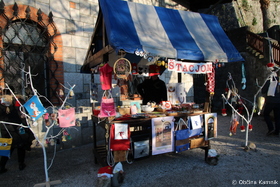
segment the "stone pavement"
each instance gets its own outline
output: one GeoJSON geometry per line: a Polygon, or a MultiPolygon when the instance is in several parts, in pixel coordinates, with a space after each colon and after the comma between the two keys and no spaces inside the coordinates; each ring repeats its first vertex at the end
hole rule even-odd
{"type": "MultiPolygon", "coordinates": [[[[179,153],[169,153],[152,156],[148,158],[136,160],[134,163],[130,164],[123,162],[125,177],[122,187],[156,187],[163,186],[161,187],[210,186],[241,186],[248,185],[261,186],[268,183],[272,184],[279,183],[273,186],[279,186],[280,182],[280,137],[265,137],[267,130],[264,122],[262,116],[255,116],[253,119],[253,131],[249,133],[249,141],[254,143],[257,147],[257,151],[244,151],[242,146],[245,142],[245,133],[241,133],[238,126],[237,134],[233,136],[229,136],[230,116],[223,117],[218,115],[218,138],[211,140],[211,146],[218,152],[219,156],[218,165],[214,166],[208,164],[204,162],[204,150],[198,148],[179,153]]],[[[55,156],[50,148],[47,152],[48,160],[49,165],[54,155],[55,158],[51,167],[48,171],[48,175],[51,181],[61,180],[61,184],[53,185],[61,187],[94,187],[97,180],[97,171],[102,166],[94,164],[92,149],[92,144],[82,145],[84,146],[57,151],[55,156]]],[[[7,165],[8,172],[0,175],[0,187],[31,187],[39,183],[45,182],[44,164],[42,150],[33,150],[27,153],[26,160],[27,167],[22,171],[19,171],[15,151],[7,165]]]]}

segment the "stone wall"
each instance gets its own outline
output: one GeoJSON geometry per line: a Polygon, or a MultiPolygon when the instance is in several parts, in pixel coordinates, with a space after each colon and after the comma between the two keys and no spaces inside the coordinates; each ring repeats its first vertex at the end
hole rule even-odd
{"type": "Polygon", "coordinates": [[[69,85],[76,85],[74,89],[75,94],[74,98],[68,101],[71,105],[75,107],[84,106],[90,106],[89,95],[90,75],[86,74],[80,74],[80,68],[84,61],[89,44],[90,39],[94,29],[94,25],[96,21],[99,9],[98,6],[98,0],[28,0],[4,0],[5,5],[13,5],[14,3],[28,5],[37,9],[41,9],[41,11],[48,15],[50,11],[52,12],[54,20],[56,27],[61,34],[63,45],[63,55],[64,77],[64,85],[69,87],[69,85]]]}
{"type": "MultiPolygon", "coordinates": [[[[75,94],[73,98],[67,100],[67,104],[76,108],[76,118],[79,125],[74,129],[69,129],[72,139],[66,142],[61,142],[62,147],[66,147],[77,146],[86,143],[92,142],[92,127],[91,116],[92,112],[89,100],[89,95],[91,76],[88,74],[80,74],[80,68],[84,61],[89,44],[90,39],[93,32],[99,9],[98,8],[98,0],[21,0],[4,0],[5,5],[14,5],[15,2],[19,5],[27,5],[40,10],[47,15],[52,12],[55,25],[61,36],[63,45],[63,54],[62,58],[63,64],[64,80],[63,84],[67,87],[71,85],[75,85],[74,92],[75,94]]],[[[51,133],[57,133],[60,129],[59,127],[55,127],[51,133]]],[[[68,89],[65,89],[65,93],[67,93],[68,89]]]]}
{"type": "MultiPolygon", "coordinates": [[[[200,10],[199,12],[205,12],[209,10],[208,14],[215,15],[217,16],[219,20],[221,25],[226,31],[238,28],[248,26],[251,32],[258,33],[263,33],[263,23],[262,12],[260,6],[259,0],[237,0],[231,2],[233,3],[228,3],[216,6],[215,8],[211,7],[211,9],[200,10]]],[[[271,0],[270,3],[269,11],[271,15],[273,25],[280,25],[280,0],[271,0]]]]}

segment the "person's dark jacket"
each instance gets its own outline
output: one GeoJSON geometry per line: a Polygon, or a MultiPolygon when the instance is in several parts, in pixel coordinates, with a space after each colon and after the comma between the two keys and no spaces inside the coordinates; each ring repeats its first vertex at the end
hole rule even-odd
{"type": "MultiPolygon", "coordinates": [[[[17,148],[15,147],[20,147],[29,150],[33,140],[35,139],[34,135],[29,128],[24,128],[24,134],[20,134],[20,127],[16,125],[6,124],[5,123],[6,129],[2,123],[0,123],[1,133],[2,137],[6,138],[10,138],[9,132],[10,133],[13,139],[12,147],[17,148]],[[7,132],[6,128],[8,129],[9,133],[7,132]]],[[[20,117],[20,113],[19,109],[20,108],[15,106],[15,100],[13,100],[13,102],[10,106],[3,106],[5,105],[0,104],[0,121],[10,122],[12,123],[21,124],[26,126],[25,120],[20,117]],[[8,107],[8,111],[7,108],[7,107],[8,107]]]]}
{"type": "Polygon", "coordinates": [[[138,93],[142,96],[143,100],[143,104],[145,105],[149,102],[155,102],[158,104],[162,101],[167,101],[167,91],[166,87],[165,82],[161,80],[159,78],[155,80],[149,79],[144,80],[143,83],[139,84],[137,87],[138,93]]]}

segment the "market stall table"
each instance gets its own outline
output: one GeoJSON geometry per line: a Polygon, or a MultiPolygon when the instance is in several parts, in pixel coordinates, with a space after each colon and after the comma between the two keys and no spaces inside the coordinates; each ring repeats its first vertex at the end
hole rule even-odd
{"type": "MultiPolygon", "coordinates": [[[[145,117],[133,118],[129,116],[126,116],[114,119],[113,117],[111,122],[108,118],[100,119],[96,115],[92,115],[93,127],[93,151],[96,164],[100,164],[103,166],[108,166],[107,159],[110,130],[110,124],[118,123],[122,123],[129,124],[130,133],[130,138],[133,140],[142,140],[149,139],[150,144],[149,149],[149,156],[151,156],[152,144],[152,129],[151,122],[154,117],[145,117]],[[101,141],[97,141],[97,133],[99,136],[101,132],[97,132],[97,126],[102,127],[105,131],[103,135],[104,139],[101,141]]],[[[205,137],[201,135],[197,135],[189,138],[190,145],[190,149],[197,148],[201,148],[205,150],[205,162],[208,155],[208,151],[210,148],[210,140],[205,140],[205,137]]],[[[204,112],[202,113],[187,114],[185,113],[179,113],[176,115],[174,115],[175,122],[178,122],[180,118],[186,120],[190,116],[194,116],[203,114],[207,114],[204,112]]],[[[158,117],[156,112],[153,116],[152,112],[151,115],[152,116],[158,117]]],[[[128,158],[132,160],[134,158],[128,158]]],[[[161,117],[165,115],[160,115],[161,117]]]]}

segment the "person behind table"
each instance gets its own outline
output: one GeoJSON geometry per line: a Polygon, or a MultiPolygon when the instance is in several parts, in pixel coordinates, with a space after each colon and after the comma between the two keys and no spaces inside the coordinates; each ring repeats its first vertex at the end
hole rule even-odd
{"type": "Polygon", "coordinates": [[[266,94],[265,101],[265,105],[263,113],[264,119],[267,125],[268,129],[267,136],[276,135],[274,136],[279,136],[280,120],[280,93],[279,78],[275,72],[272,72],[272,74],[269,79],[265,84],[262,89],[262,92],[265,96],[266,94]],[[275,127],[274,127],[270,114],[273,111],[275,127]]]}
{"type": "MultiPolygon", "coordinates": [[[[11,154],[13,153],[14,149],[17,149],[18,162],[19,166],[19,170],[23,170],[26,166],[24,162],[25,160],[25,156],[26,150],[30,151],[31,150],[30,146],[31,146],[33,140],[35,139],[33,134],[30,129],[26,128],[20,129],[20,127],[16,125],[6,124],[5,123],[6,129],[2,123],[0,125],[1,134],[3,138],[10,138],[9,132],[10,133],[13,139],[12,145],[11,148],[11,154]],[[9,133],[7,132],[6,128],[8,129],[9,133]]],[[[19,110],[19,104],[16,104],[16,100],[13,98],[12,102],[9,106],[3,105],[1,102],[0,107],[0,121],[4,121],[19,124],[27,125],[23,119],[21,118],[21,114],[19,110]]],[[[1,156],[0,163],[0,174],[4,173],[7,171],[6,166],[7,161],[8,163],[9,158],[4,156],[1,156]]],[[[18,98],[21,103],[22,105],[24,101],[24,100],[20,98],[18,98]]]]}
{"type": "Polygon", "coordinates": [[[158,74],[159,76],[159,71],[154,69],[157,67],[153,66],[150,66],[149,76],[151,76],[147,79],[146,79],[140,84],[137,87],[138,92],[141,96],[143,100],[143,105],[145,105],[149,102],[155,102],[158,104],[162,101],[167,101],[167,90],[165,82],[159,79],[158,74]]]}

